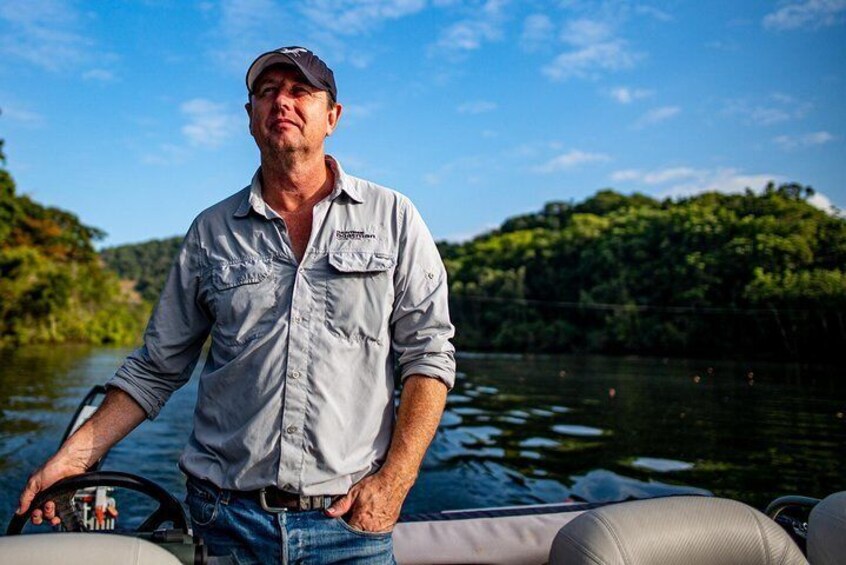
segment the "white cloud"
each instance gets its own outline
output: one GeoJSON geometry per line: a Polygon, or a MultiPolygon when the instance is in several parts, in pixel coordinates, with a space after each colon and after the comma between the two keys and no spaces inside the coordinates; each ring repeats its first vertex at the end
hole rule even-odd
{"type": "Polygon", "coordinates": [[[110,71],[103,69],[98,68],[89,70],[83,73],[82,78],[86,80],[94,80],[104,82],[110,82],[115,79],[114,74],[110,71]]]}
{"type": "Polygon", "coordinates": [[[560,54],[549,64],[542,69],[543,73],[552,80],[563,81],[573,77],[580,78],[587,78],[596,76],[602,71],[615,71],[632,68],[644,55],[629,50],[628,44],[622,40],[615,40],[585,47],[560,54]]]}
{"type": "Polygon", "coordinates": [[[547,174],[569,169],[585,163],[610,161],[610,157],[606,154],[585,152],[580,150],[572,150],[567,153],[565,153],[553,158],[541,165],[537,166],[532,169],[534,172],[547,174]]]}
{"type": "MultiPolygon", "coordinates": [[[[647,54],[632,47],[626,39],[620,35],[619,28],[630,18],[633,11],[630,1],[596,3],[582,2],[567,2],[564,6],[577,12],[579,16],[565,22],[559,36],[560,40],[570,46],[570,49],[560,53],[542,69],[543,74],[555,81],[563,81],[573,78],[595,79],[606,73],[634,68],[647,54]]],[[[646,13],[648,9],[633,12],[646,13]]]]}
{"type": "Polygon", "coordinates": [[[215,32],[217,37],[211,52],[220,65],[234,72],[242,73],[255,56],[270,46],[274,47],[278,46],[279,41],[275,30],[282,29],[299,30],[302,26],[295,25],[290,11],[282,8],[270,0],[222,0],[218,8],[209,9],[219,9],[219,20],[215,32]],[[273,22],[273,26],[269,26],[267,22],[273,22]]]}
{"type": "Polygon", "coordinates": [[[738,117],[746,124],[762,126],[769,126],[803,118],[812,109],[812,104],[798,100],[792,96],[782,93],[776,92],[754,102],[746,98],[728,100],[723,110],[724,114],[738,117]]]}
{"type": "Polygon", "coordinates": [[[495,102],[480,100],[462,103],[457,109],[458,112],[464,114],[477,114],[486,113],[495,110],[498,106],[495,102]]]}
{"type": "Polygon", "coordinates": [[[815,29],[839,24],[843,22],[846,14],[846,0],[800,0],[791,2],[764,17],[762,23],[765,28],[778,30],[805,29],[815,29]]]}
{"type": "Polygon", "coordinates": [[[0,108],[0,119],[5,118],[27,126],[42,126],[46,121],[43,115],[37,113],[24,108],[6,105],[0,108]]]}
{"type": "Polygon", "coordinates": [[[634,169],[628,169],[624,170],[615,171],[610,177],[612,181],[616,182],[620,182],[635,181],[640,179],[642,175],[641,171],[634,169]]]}
{"type": "Polygon", "coordinates": [[[631,102],[651,96],[653,92],[649,90],[636,88],[624,87],[617,87],[610,90],[609,94],[613,99],[622,104],[630,104],[631,102]]]}
{"type": "Polygon", "coordinates": [[[746,174],[736,168],[698,169],[688,167],[679,166],[649,171],[631,170],[623,170],[612,173],[611,180],[617,182],[625,182],[653,187],[658,187],[660,197],[676,197],[689,196],[705,192],[739,193],[748,188],[755,190],[760,190],[769,182],[784,182],[785,178],[781,175],[771,173],[759,174],[746,174]]]}
{"type": "Polygon", "coordinates": [[[537,50],[548,44],[552,40],[554,27],[552,22],[549,17],[543,14],[531,14],[524,20],[522,33],[520,39],[520,44],[523,49],[530,52],[537,50]]]}
{"type": "Polygon", "coordinates": [[[307,0],[300,3],[300,10],[310,21],[323,29],[342,35],[351,35],[364,34],[374,31],[383,21],[398,19],[418,12],[425,8],[426,4],[425,0],[307,0]]]}
{"type": "Polygon", "coordinates": [[[838,215],[840,211],[835,206],[828,197],[819,192],[815,192],[811,197],[807,198],[807,202],[813,206],[832,215],[838,215]]]}
{"type": "Polygon", "coordinates": [[[584,18],[568,21],[561,33],[561,39],[566,42],[578,47],[586,47],[611,40],[613,35],[613,30],[610,23],[598,20],[584,18]]]}
{"type": "Polygon", "coordinates": [[[818,131],[799,135],[783,135],[773,138],[773,142],[785,149],[792,149],[800,147],[805,147],[821,145],[834,141],[837,138],[832,134],[826,131],[818,131]]]}
{"type": "Polygon", "coordinates": [[[479,7],[475,1],[468,7],[471,15],[451,25],[444,29],[430,51],[431,56],[442,56],[444,52],[453,52],[470,51],[478,49],[486,42],[496,41],[502,39],[505,16],[505,8],[510,0],[485,0],[479,7]]]}
{"type": "Polygon", "coordinates": [[[667,12],[651,6],[643,5],[636,5],[634,9],[637,14],[649,16],[659,21],[664,22],[673,21],[673,16],[667,12]]]}
{"type": "Polygon", "coordinates": [[[180,129],[191,145],[212,148],[220,146],[229,138],[243,127],[243,119],[240,113],[229,112],[223,104],[215,103],[205,99],[197,98],[183,103],[180,108],[181,112],[188,118],[188,122],[180,129]]]}
{"type": "Polygon", "coordinates": [[[676,106],[665,106],[656,108],[649,111],[640,118],[639,118],[635,124],[635,128],[645,128],[662,122],[677,116],[682,110],[676,106]]]}
{"type": "Polygon", "coordinates": [[[75,66],[87,58],[87,50],[92,45],[91,41],[78,32],[78,13],[67,3],[60,0],[44,0],[40,2],[0,2],[0,53],[27,61],[47,71],[55,72],[75,66]]]}
{"type": "Polygon", "coordinates": [[[654,185],[662,184],[686,179],[695,178],[701,175],[701,171],[698,171],[689,167],[671,167],[652,171],[643,171],[635,169],[631,169],[616,171],[610,177],[613,182],[636,182],[641,184],[654,185]]]}

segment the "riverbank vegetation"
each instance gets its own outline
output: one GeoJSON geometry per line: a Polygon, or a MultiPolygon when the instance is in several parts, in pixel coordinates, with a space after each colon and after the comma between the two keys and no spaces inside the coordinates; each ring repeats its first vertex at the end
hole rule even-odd
{"type": "Polygon", "coordinates": [[[439,244],[450,276],[452,311],[459,347],[475,350],[543,352],[591,352],[718,357],[726,355],[753,358],[837,360],[846,343],[846,221],[837,214],[820,210],[807,202],[814,190],[797,184],[770,185],[758,194],[749,190],[741,194],[708,193],[681,199],[658,200],[639,194],[627,196],[606,189],[581,203],[551,202],[541,212],[509,218],[499,228],[461,244],[439,244]]]}
{"type": "Polygon", "coordinates": [[[17,194],[14,180],[5,167],[3,140],[0,140],[0,346],[69,342],[130,344],[138,341],[148,308],[131,289],[123,290],[117,275],[104,266],[92,243],[104,235],[100,230],[83,224],[70,212],[41,205],[27,196],[17,194]]]}
{"type": "MultiPolygon", "coordinates": [[[[808,202],[814,190],[799,184],[771,185],[739,194],[707,193],[685,198],[658,200],[641,194],[625,195],[606,189],[581,202],[549,202],[540,212],[507,218],[500,227],[461,243],[438,243],[449,274],[451,309],[459,350],[518,352],[567,352],[838,361],[839,352],[846,348],[846,221],[839,213],[822,211],[808,202]]],[[[15,192],[14,180],[0,167],[0,343],[66,342],[127,343],[139,341],[145,317],[155,301],[182,239],[178,237],[110,248],[96,254],[92,243],[104,235],[66,211],[45,207],[15,192]]]]}

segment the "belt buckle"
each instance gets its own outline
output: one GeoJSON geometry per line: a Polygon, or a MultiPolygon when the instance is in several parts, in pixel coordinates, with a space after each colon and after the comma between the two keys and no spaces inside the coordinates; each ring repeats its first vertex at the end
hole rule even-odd
{"type": "Polygon", "coordinates": [[[299,498],[299,510],[303,511],[307,511],[312,509],[312,497],[308,496],[300,495],[299,498]]]}
{"type": "Polygon", "coordinates": [[[273,513],[279,513],[287,511],[287,508],[283,507],[274,507],[270,506],[267,502],[266,495],[266,489],[261,487],[259,494],[260,504],[263,510],[273,513]]]}

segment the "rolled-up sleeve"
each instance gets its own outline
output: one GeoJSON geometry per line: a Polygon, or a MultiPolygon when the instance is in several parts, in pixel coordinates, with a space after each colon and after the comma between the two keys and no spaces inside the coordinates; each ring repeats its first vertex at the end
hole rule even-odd
{"type": "Polygon", "coordinates": [[[200,278],[200,249],[195,221],[185,238],[146,328],[143,345],[131,353],[105,386],[119,388],[130,395],[145,411],[149,419],[154,419],[173,392],[188,381],[199,358],[203,344],[211,328],[211,316],[199,300],[200,278]]]}
{"type": "Polygon", "coordinates": [[[455,376],[454,348],[450,340],[455,333],[449,317],[447,275],[433,238],[416,209],[410,201],[403,200],[400,220],[398,256],[394,279],[395,295],[391,321],[393,350],[399,366],[401,381],[412,375],[420,375],[439,379],[450,389],[454,386],[455,376]]]}

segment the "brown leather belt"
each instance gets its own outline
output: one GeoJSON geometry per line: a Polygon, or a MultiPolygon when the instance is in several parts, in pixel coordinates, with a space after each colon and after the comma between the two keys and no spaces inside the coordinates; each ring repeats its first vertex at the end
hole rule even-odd
{"type": "Polygon", "coordinates": [[[217,493],[228,492],[230,496],[253,500],[259,503],[264,510],[271,512],[321,510],[329,507],[337,496],[325,495],[306,496],[280,489],[272,486],[259,489],[246,491],[232,490],[223,490],[207,480],[188,475],[190,479],[217,493]]]}

